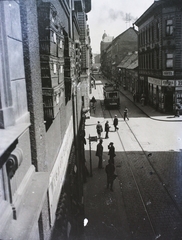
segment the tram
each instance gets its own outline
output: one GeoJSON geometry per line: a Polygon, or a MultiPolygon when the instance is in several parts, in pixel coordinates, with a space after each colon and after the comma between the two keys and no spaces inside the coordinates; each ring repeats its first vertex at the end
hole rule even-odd
{"type": "Polygon", "coordinates": [[[109,108],[114,107],[119,108],[120,106],[120,96],[119,98],[120,93],[118,89],[115,84],[108,84],[106,83],[103,88],[104,100],[104,104],[106,108],[109,108]]]}

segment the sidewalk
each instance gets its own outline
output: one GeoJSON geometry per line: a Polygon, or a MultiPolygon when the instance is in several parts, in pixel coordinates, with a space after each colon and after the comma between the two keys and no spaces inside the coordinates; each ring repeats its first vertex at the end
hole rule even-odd
{"type": "Polygon", "coordinates": [[[147,106],[142,106],[141,103],[135,102],[133,102],[133,97],[131,92],[128,91],[123,89],[124,88],[120,87],[119,91],[129,99],[139,108],[149,117],[152,119],[160,121],[164,121],[177,122],[182,122],[182,116],[178,117],[174,117],[174,115],[169,115],[165,113],[161,113],[157,111],[153,108],[151,106],[145,105],[147,106]]]}
{"type": "MultiPolygon", "coordinates": [[[[113,131],[109,132],[109,139],[104,139],[105,135],[105,132],[102,133],[104,153],[103,154],[103,169],[98,169],[98,157],[95,156],[96,148],[98,142],[91,142],[91,152],[90,150],[88,136],[97,136],[96,129],[96,125],[99,120],[103,127],[106,121],[103,116],[100,103],[100,100],[97,100],[97,105],[95,114],[91,114],[90,119],[87,119],[85,125],[86,135],[86,139],[87,143],[85,147],[85,151],[86,165],[89,172],[92,171],[92,176],[88,177],[87,181],[84,185],[84,194],[85,216],[88,220],[88,224],[84,229],[82,240],[109,240],[113,239],[118,240],[131,239],[131,236],[128,236],[129,232],[129,228],[126,215],[123,201],[121,188],[121,184],[118,179],[115,180],[113,188],[115,192],[111,192],[110,189],[107,189],[106,182],[106,178],[105,167],[108,163],[108,145],[111,141],[115,142],[115,147],[119,149],[119,141],[116,140],[117,136],[116,132],[113,131]],[[90,168],[90,162],[92,163],[90,168]]],[[[100,92],[98,92],[94,88],[90,97],[95,96],[96,100],[101,98],[100,92]]],[[[115,162],[115,168],[120,167],[121,163],[116,161],[115,162]]]]}

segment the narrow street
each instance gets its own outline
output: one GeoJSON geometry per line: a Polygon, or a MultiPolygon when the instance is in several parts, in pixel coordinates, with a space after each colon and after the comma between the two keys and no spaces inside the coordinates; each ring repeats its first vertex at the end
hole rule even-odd
{"type": "Polygon", "coordinates": [[[102,239],[136,239],[143,240],[162,239],[167,240],[182,239],[182,206],[181,201],[182,195],[180,189],[182,183],[182,179],[180,170],[181,160],[181,151],[182,145],[179,131],[181,123],[180,121],[169,121],[173,119],[171,117],[156,113],[151,107],[151,116],[156,118],[149,118],[150,108],[145,105],[142,110],[126,96],[129,93],[121,93],[121,110],[115,109],[109,111],[104,109],[103,102],[102,85],[103,79],[98,78],[96,82],[96,90],[92,89],[91,97],[94,96],[97,100],[96,112],[91,114],[91,118],[86,120],[86,130],[87,144],[85,148],[86,152],[86,165],[90,172],[90,154],[88,140],[89,135],[96,136],[96,125],[99,120],[103,126],[108,119],[111,128],[109,135],[109,139],[104,139],[106,133],[102,133],[104,150],[103,159],[104,168],[108,161],[108,147],[109,142],[113,142],[116,150],[115,165],[117,177],[114,183],[114,193],[106,188],[106,174],[104,169],[98,169],[98,159],[95,155],[97,142],[91,142],[91,147],[92,177],[88,177],[84,187],[85,216],[88,220],[88,224],[85,228],[83,240],[102,239]],[[115,133],[112,123],[115,114],[117,114],[119,119],[119,130],[115,133]],[[122,114],[125,106],[129,108],[129,121],[124,122],[122,114]]]}

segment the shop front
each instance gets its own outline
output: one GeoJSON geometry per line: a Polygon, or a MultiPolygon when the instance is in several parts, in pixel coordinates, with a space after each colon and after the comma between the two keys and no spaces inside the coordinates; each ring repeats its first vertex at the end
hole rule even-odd
{"type": "Polygon", "coordinates": [[[175,106],[177,99],[175,91],[175,80],[163,80],[155,78],[149,77],[148,78],[148,84],[149,100],[149,104],[155,108],[157,110],[162,111],[160,112],[172,113],[174,112],[175,106]]]}
{"type": "Polygon", "coordinates": [[[175,102],[178,107],[179,107],[180,111],[181,114],[182,112],[182,80],[176,80],[175,96],[175,102]]]}

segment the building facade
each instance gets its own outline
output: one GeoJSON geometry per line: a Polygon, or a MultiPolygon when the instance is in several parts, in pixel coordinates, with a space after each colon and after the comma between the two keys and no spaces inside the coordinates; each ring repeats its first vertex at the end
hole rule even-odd
{"type": "Polygon", "coordinates": [[[114,39],[113,40],[101,54],[101,68],[104,75],[113,81],[117,82],[118,80],[118,67],[117,67],[121,62],[124,57],[127,56],[128,52],[132,52],[137,51],[138,47],[138,42],[137,44],[138,37],[137,32],[132,26],[125,31],[119,35],[114,39]]]}
{"type": "Polygon", "coordinates": [[[181,85],[182,73],[182,54],[181,56],[182,47],[181,43],[182,39],[182,26],[181,22],[182,16],[181,5],[182,1],[170,1],[155,1],[143,14],[135,23],[138,27],[139,33],[139,47],[138,51],[139,57],[139,84],[140,94],[144,94],[148,103],[160,111],[172,113],[177,105],[181,106],[182,102],[182,89],[181,85]]]}
{"type": "Polygon", "coordinates": [[[118,71],[118,82],[117,80],[118,85],[121,85],[124,89],[129,91],[137,96],[138,91],[138,52],[136,51],[134,52],[127,52],[129,53],[125,56],[117,67],[118,71]]]}
{"type": "Polygon", "coordinates": [[[71,235],[78,235],[81,231],[84,214],[83,189],[84,175],[84,119],[83,108],[89,108],[89,90],[91,59],[91,53],[89,31],[87,24],[87,14],[91,9],[91,0],[53,0],[49,1],[39,0],[13,1],[0,1],[0,47],[1,51],[0,70],[0,137],[1,141],[0,154],[0,240],[13,239],[17,240],[32,239],[36,240],[51,239],[55,228],[55,223],[59,222],[59,234],[62,239],[66,239],[71,235]]]}
{"type": "Polygon", "coordinates": [[[105,76],[110,79],[112,79],[112,73],[111,69],[112,63],[112,44],[111,44],[102,52],[101,57],[101,70],[104,75],[105,76]]]}

